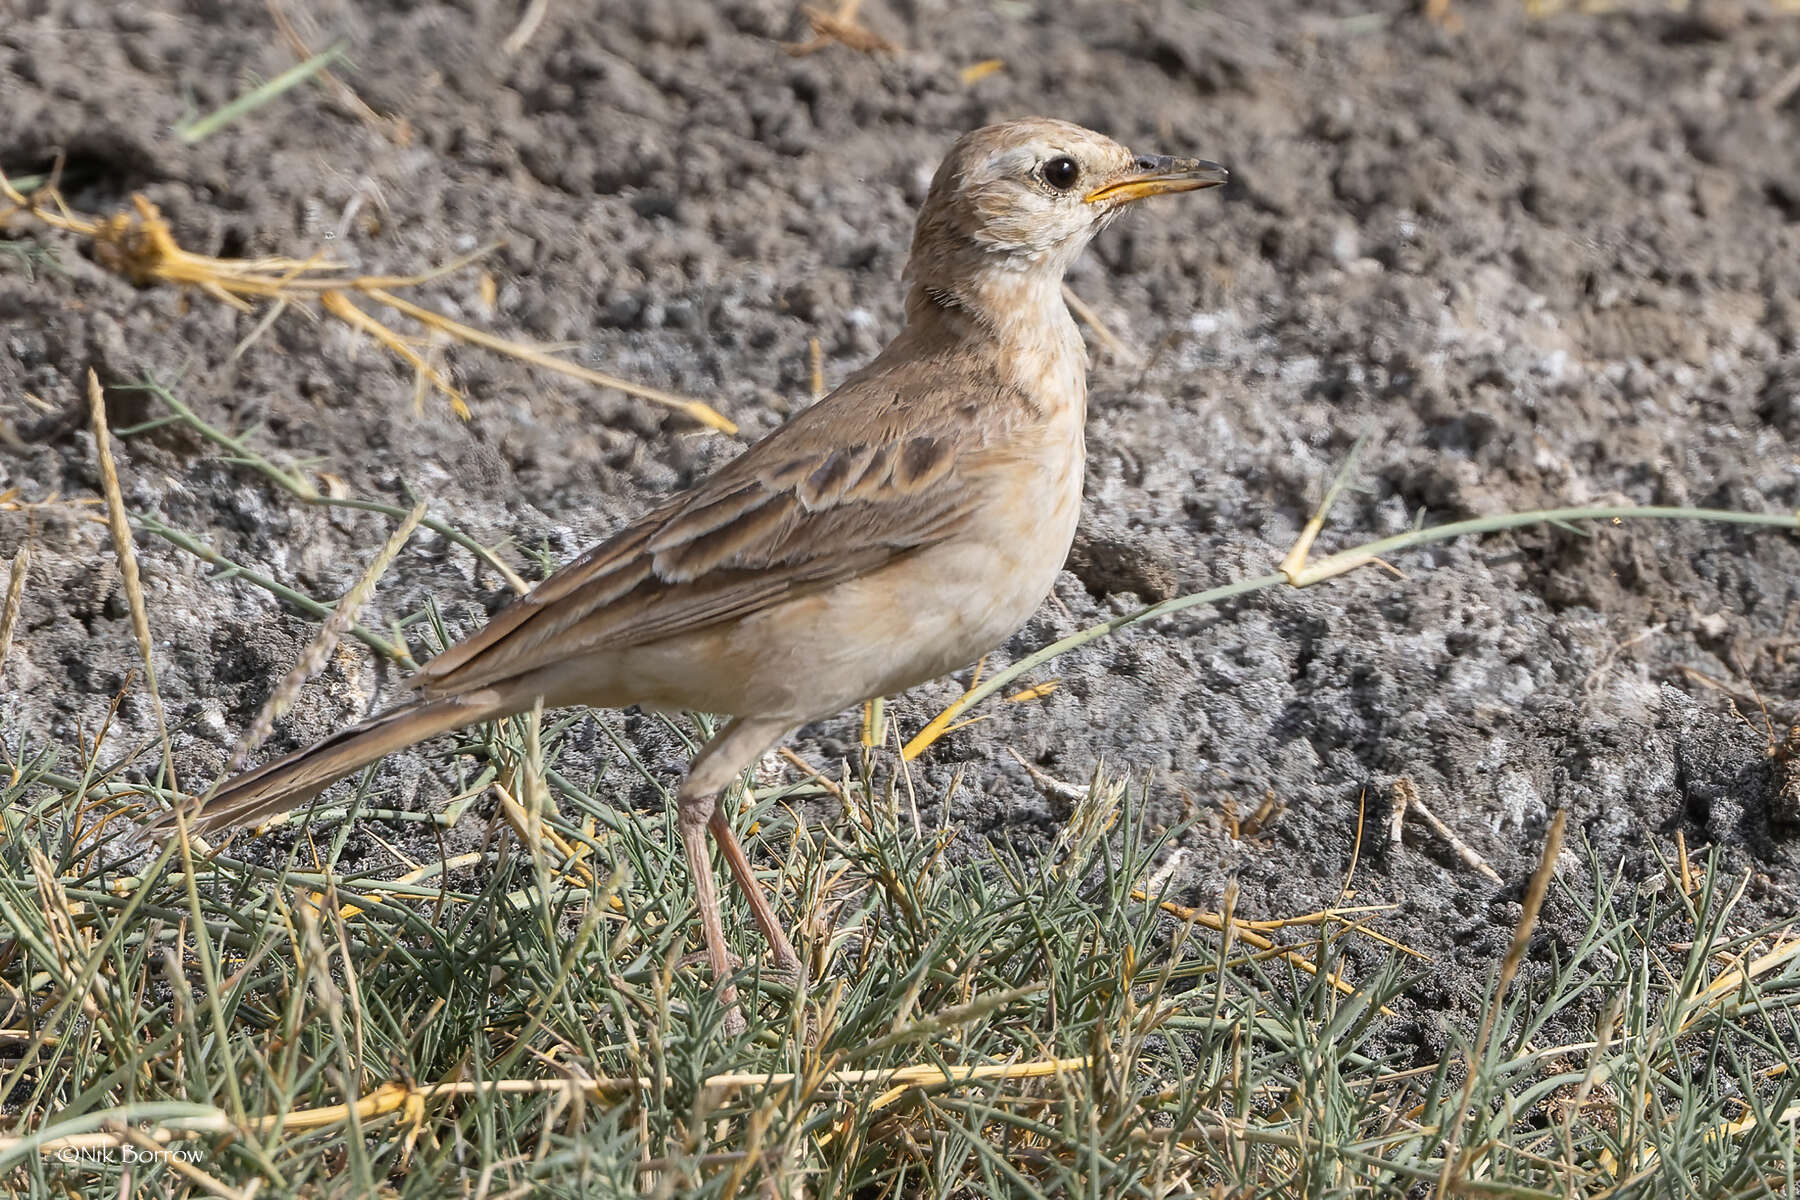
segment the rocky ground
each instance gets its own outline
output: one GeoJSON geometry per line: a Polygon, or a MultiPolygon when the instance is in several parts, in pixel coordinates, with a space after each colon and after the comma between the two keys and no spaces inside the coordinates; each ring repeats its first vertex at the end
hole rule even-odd
{"type": "MultiPolygon", "coordinates": [[[[1147,602],[1270,571],[1359,435],[1371,440],[1323,542],[1330,550],[1426,523],[1539,507],[1613,502],[1789,511],[1800,497],[1800,19],[1758,4],[1616,6],[1605,15],[1459,3],[1443,26],[1398,3],[964,4],[870,0],[862,19],[897,48],[786,53],[808,30],[790,0],[556,6],[518,54],[499,49],[522,4],[289,5],[293,33],[315,51],[341,38],[351,63],[190,147],[171,131],[297,61],[265,6],[35,0],[0,29],[0,167],[35,175],[66,151],[69,204],[102,215],[147,195],[190,250],[227,256],[324,252],[373,272],[410,273],[491,240],[491,300],[468,269],[413,293],[446,313],[716,405],[754,438],[810,401],[809,338],[820,340],[828,382],[868,359],[897,327],[910,220],[938,158],[957,133],[994,119],[1041,112],[1095,126],[1147,151],[1202,154],[1232,167],[1228,189],[1148,207],[1104,236],[1070,278],[1125,350],[1096,341],[1085,532],[1054,597],[993,663],[1147,602]]],[[[1132,629],[1069,654],[1030,678],[1062,686],[944,739],[919,764],[925,797],[965,768],[947,817],[977,836],[1043,839],[1065,809],[1008,751],[1060,779],[1084,781],[1098,759],[1143,773],[1150,819],[1185,826],[1169,868],[1177,895],[1209,905],[1235,876],[1246,915],[1296,914],[1338,898],[1366,806],[1356,894],[1400,906],[1382,925],[1439,962],[1410,997],[1425,1009],[1462,1007],[1503,954],[1552,809],[1571,813],[1565,876],[1579,887],[1594,861],[1648,879],[1677,835],[1749,876],[1744,922],[1794,914],[1800,892],[1800,769],[1770,750],[1800,716],[1800,537],[1712,525],[1632,523],[1580,533],[1551,529],[1437,545],[1307,591],[1277,590],[1132,629]],[[1419,824],[1393,845],[1384,818],[1400,777],[1507,881],[1493,886],[1419,824]]],[[[308,462],[354,494],[406,505],[413,494],[534,577],[742,447],[654,406],[457,346],[436,353],[474,410],[465,423],[368,338],[296,307],[234,355],[260,321],[197,292],[131,285],[67,239],[15,218],[1,239],[0,317],[0,551],[34,550],[0,703],[9,754],[90,737],[137,660],[123,590],[94,509],[22,503],[98,494],[82,379],[100,373],[115,428],[162,414],[152,399],[119,387],[150,372],[278,462],[308,462]]],[[[317,625],[244,581],[214,582],[190,555],[148,535],[138,541],[180,768],[208,778],[317,625]]],[[[188,432],[165,425],[117,445],[128,503],[309,594],[332,599],[354,581],[393,523],[373,514],[307,509],[188,432]]],[[[500,577],[440,537],[418,536],[381,583],[370,625],[437,603],[463,629],[503,593],[500,577]]],[[[395,681],[358,646],[338,654],[270,744],[295,745],[362,713],[395,681]]],[[[147,742],[154,715],[134,688],[108,732],[103,760],[147,742]]],[[[600,713],[674,778],[681,755],[651,720],[600,713]]],[[[800,749],[834,770],[857,736],[851,714],[805,732],[800,749]]],[[[890,705],[909,734],[958,693],[947,679],[890,705]]],[[[439,760],[407,755],[389,772],[403,803],[419,785],[439,760]]],[[[596,759],[618,752],[592,732],[574,744],[596,759]]]]}

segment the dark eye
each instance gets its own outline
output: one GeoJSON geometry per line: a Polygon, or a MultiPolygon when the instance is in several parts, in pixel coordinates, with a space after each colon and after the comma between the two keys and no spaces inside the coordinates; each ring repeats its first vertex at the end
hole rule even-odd
{"type": "Polygon", "coordinates": [[[1080,170],[1076,162],[1068,156],[1059,156],[1046,161],[1041,169],[1042,177],[1049,185],[1059,190],[1066,191],[1074,186],[1080,174],[1080,170]]]}

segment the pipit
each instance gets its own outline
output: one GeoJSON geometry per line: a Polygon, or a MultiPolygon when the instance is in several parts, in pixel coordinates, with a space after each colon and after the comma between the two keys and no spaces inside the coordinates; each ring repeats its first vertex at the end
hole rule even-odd
{"type": "Polygon", "coordinates": [[[964,667],[1022,625],[1048,593],[1069,551],[1079,514],[1085,464],[1086,351],[1061,295],[1063,274],[1095,234],[1135,200],[1223,184],[1227,171],[1201,159],[1137,156],[1105,136],[1059,120],[1027,119],[977,129],[957,141],[935,174],[912,241],[904,328],[871,364],[707,479],[626,526],[496,614],[482,630],[431,659],[411,681],[415,698],[315,745],[225,781],[192,815],[193,828],[208,833],[264,820],[308,801],[337,779],[422,739],[545,704],[705,711],[731,718],[697,755],[677,795],[678,820],[711,968],[737,1013],[705,831],[711,830],[780,967],[798,976],[803,969],[720,805],[726,785],[797,727],[964,667]]]}

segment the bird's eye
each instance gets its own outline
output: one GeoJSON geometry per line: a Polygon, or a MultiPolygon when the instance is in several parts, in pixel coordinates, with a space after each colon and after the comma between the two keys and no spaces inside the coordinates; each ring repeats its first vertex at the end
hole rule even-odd
{"type": "Polygon", "coordinates": [[[1068,156],[1059,156],[1046,161],[1041,169],[1042,178],[1052,187],[1065,192],[1074,186],[1080,174],[1080,170],[1076,162],[1068,156]]]}

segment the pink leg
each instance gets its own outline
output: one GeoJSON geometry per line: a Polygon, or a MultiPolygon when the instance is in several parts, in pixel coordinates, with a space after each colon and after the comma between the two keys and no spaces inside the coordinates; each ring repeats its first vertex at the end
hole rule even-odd
{"type": "Polygon", "coordinates": [[[773,950],[777,963],[803,981],[801,961],[774,912],[720,804],[715,802],[708,824],[722,848],[736,883],[749,902],[756,922],[773,950]]]}
{"type": "Polygon", "coordinates": [[[677,822],[695,889],[696,903],[712,972],[722,988],[721,998],[727,1006],[727,1029],[737,1033],[745,1027],[734,987],[730,982],[731,960],[724,938],[719,899],[706,842],[709,827],[721,846],[736,882],[750,903],[757,924],[769,942],[779,965],[800,977],[801,963],[754,875],[753,870],[720,807],[720,795],[736,775],[788,732],[787,724],[739,718],[722,728],[697,756],[677,795],[677,822]]]}
{"type": "Polygon", "coordinates": [[[735,986],[731,983],[732,967],[723,932],[719,900],[706,838],[706,806],[681,797],[677,815],[680,834],[695,892],[696,907],[701,923],[710,967],[720,991],[720,998],[726,1008],[726,1030],[734,1034],[744,1031],[745,1022],[738,1004],[735,986]]]}

